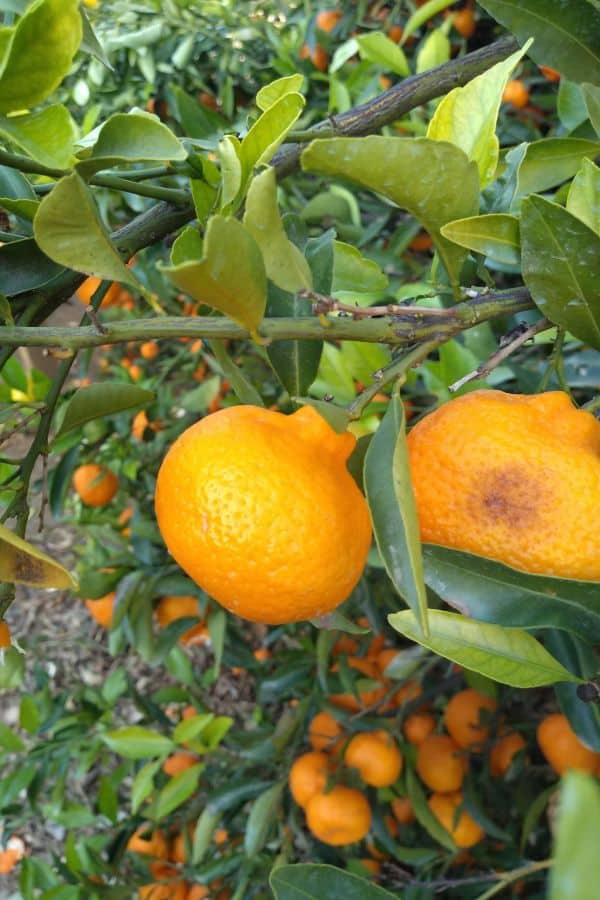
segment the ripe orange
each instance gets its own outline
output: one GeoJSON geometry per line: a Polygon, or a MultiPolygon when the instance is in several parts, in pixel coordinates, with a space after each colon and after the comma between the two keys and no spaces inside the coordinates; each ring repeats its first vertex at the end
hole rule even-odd
{"type": "Polygon", "coordinates": [[[407,741],[416,746],[420,745],[435,729],[436,725],[435,717],[430,712],[417,712],[408,716],[405,720],[403,726],[403,733],[407,741]]]}
{"type": "MultiPolygon", "coordinates": [[[[171,847],[170,857],[171,861],[181,864],[185,864],[188,860],[186,849],[186,837],[185,830],[181,830],[174,836],[171,847]]],[[[195,825],[191,824],[188,824],[187,829],[187,836],[190,844],[194,841],[195,825]]]]}
{"type": "Polygon", "coordinates": [[[556,82],[560,81],[561,75],[559,71],[551,67],[544,65],[539,65],[538,67],[540,71],[548,81],[552,82],[556,82]]]}
{"type": "Polygon", "coordinates": [[[155,358],[159,355],[160,349],[159,345],[157,341],[151,340],[153,341],[147,341],[141,344],[140,349],[140,354],[143,358],[147,360],[151,360],[155,358]]]}
{"type": "Polygon", "coordinates": [[[167,840],[162,831],[158,830],[151,832],[148,826],[140,826],[131,836],[127,844],[127,849],[130,851],[140,855],[150,856],[159,859],[167,859],[169,855],[169,848],[167,840]]]}
{"type": "Polygon", "coordinates": [[[75,471],[73,477],[73,487],[83,503],[88,506],[99,507],[108,504],[117,492],[119,484],[116,475],[110,470],[98,464],[89,463],[79,466],[75,471]]]}
{"type": "Polygon", "coordinates": [[[597,510],[600,503],[600,422],[589,412],[575,409],[567,394],[558,391],[537,395],[511,395],[499,391],[485,390],[470,393],[445,404],[419,421],[408,436],[410,467],[423,540],[496,559],[515,568],[531,572],[583,580],[600,580],[600,531],[597,527],[597,510]]]}
{"type": "Polygon", "coordinates": [[[292,796],[298,805],[304,808],[313,796],[324,791],[331,768],[331,761],[325,753],[317,751],[310,751],[298,757],[291,766],[289,777],[289,785],[292,796]]]}
{"type": "Polygon", "coordinates": [[[175,776],[197,764],[200,759],[194,754],[180,751],[172,754],[166,759],[162,766],[162,770],[171,777],[175,776]]]}
{"type": "Polygon", "coordinates": [[[343,13],[341,10],[331,9],[325,10],[318,13],[315,20],[317,28],[324,32],[330,33],[343,17],[343,13]]]}
{"type": "MultiPolygon", "coordinates": [[[[387,683],[376,687],[358,691],[358,698],[352,694],[347,693],[341,694],[334,694],[329,697],[330,702],[343,709],[353,712],[360,712],[367,708],[373,707],[382,701],[388,690],[387,683]]],[[[379,670],[376,660],[362,657],[353,656],[346,659],[349,667],[358,670],[367,678],[374,680],[380,680],[379,670]]],[[[337,671],[339,667],[337,663],[332,666],[332,671],[337,671]]]]}
{"type": "Polygon", "coordinates": [[[508,103],[516,108],[521,109],[528,105],[529,99],[529,92],[526,86],[518,79],[513,79],[508,82],[504,90],[502,98],[504,102],[508,103]]]}
{"type": "Polygon", "coordinates": [[[502,737],[495,743],[490,752],[490,772],[493,777],[502,777],[509,769],[516,754],[527,745],[522,735],[517,732],[509,732],[502,737]]]}
{"type": "MultiPolygon", "coordinates": [[[[182,618],[191,617],[201,617],[198,598],[191,596],[181,596],[169,595],[161,598],[156,608],[157,619],[162,628],[166,628],[172,622],[182,618]]],[[[183,644],[192,644],[205,643],[209,638],[208,627],[201,621],[184,632],[179,639],[183,644]]]]}
{"type": "Polygon", "coordinates": [[[457,809],[463,804],[463,795],[457,791],[450,793],[433,793],[428,800],[428,806],[438,820],[450,834],[458,848],[469,848],[480,842],[484,836],[484,831],[465,809],[461,812],[455,825],[457,809]]]}
{"type": "Polygon", "coordinates": [[[116,596],[116,592],[113,591],[97,599],[86,599],[85,604],[93,619],[103,627],[108,629],[111,624],[114,608],[116,596]]]}
{"type": "Polygon", "coordinates": [[[139,381],[143,376],[143,371],[141,367],[136,364],[131,364],[128,368],[129,375],[133,381],[139,381]]]}
{"type": "MultiPolygon", "coordinates": [[[[85,305],[89,305],[95,292],[101,284],[102,279],[90,276],[77,288],[76,297],[85,305]]],[[[118,298],[121,291],[121,285],[115,281],[109,288],[102,301],[101,307],[108,307],[114,305],[118,298]]]]}
{"type": "Polygon", "coordinates": [[[400,708],[405,703],[413,702],[417,697],[421,695],[422,691],[421,685],[415,679],[409,679],[395,693],[392,699],[391,706],[392,707],[400,708]]]}
{"type": "Polygon", "coordinates": [[[5,875],[11,872],[22,858],[25,852],[25,845],[21,838],[13,835],[6,843],[5,847],[0,849],[0,875],[5,875]]]}
{"type": "Polygon", "coordinates": [[[410,241],[409,246],[410,249],[416,252],[423,252],[432,249],[433,245],[433,241],[431,237],[428,233],[423,232],[417,235],[410,241]]]}
{"type": "Polygon", "coordinates": [[[363,839],[369,831],[371,824],[371,812],[369,804],[363,793],[356,789],[338,785],[327,793],[317,793],[310,800],[306,808],[307,825],[312,834],[324,843],[334,846],[343,846],[363,839]]]}
{"type": "Polygon", "coordinates": [[[371,541],[371,525],[366,501],[347,470],[346,461],[356,442],[350,433],[337,434],[312,407],[306,406],[290,416],[248,405],[227,408],[205,418],[186,430],[168,451],[158,474],[155,503],[158,525],[169,550],[181,567],[226,609],[252,621],[274,624],[305,620],[327,613],[344,601],[362,574],[371,541]]]}
{"type": "Polygon", "coordinates": [[[452,22],[453,26],[460,35],[468,39],[473,36],[476,30],[476,23],[472,6],[468,5],[457,11],[452,22]]]}
{"type": "Polygon", "coordinates": [[[305,42],[302,46],[299,53],[300,59],[305,59],[309,58],[315,67],[316,68],[323,72],[327,71],[329,64],[329,55],[322,45],[318,44],[315,45],[313,51],[305,42]]]}
{"type": "Polygon", "coordinates": [[[383,649],[377,654],[377,663],[380,674],[384,677],[387,666],[397,657],[399,651],[395,648],[389,648],[383,649]]]}
{"type": "Polygon", "coordinates": [[[489,734],[489,726],[480,723],[485,722],[486,710],[492,713],[496,710],[497,704],[495,699],[474,689],[467,689],[457,693],[449,700],[444,713],[444,723],[448,732],[460,747],[476,752],[482,751],[484,743],[489,734]]]}
{"type": "Polygon", "coordinates": [[[403,768],[403,757],[394,739],[384,730],[360,733],[352,737],[345,751],[344,760],[349,767],[357,768],[363,781],[367,784],[376,787],[386,787],[397,781],[403,768]]]}
{"type": "Polygon", "coordinates": [[[411,824],[416,818],[413,806],[409,797],[398,797],[391,801],[391,806],[392,812],[397,821],[402,824],[411,824]]]}
{"type": "Polygon", "coordinates": [[[600,753],[595,752],[584,745],[573,731],[567,719],[563,714],[556,713],[547,716],[540,723],[537,730],[537,739],[540,749],[555,772],[560,775],[571,769],[594,772],[600,760],[600,753]]]}
{"type": "Polygon", "coordinates": [[[0,650],[11,646],[11,639],[10,630],[8,625],[5,621],[1,620],[0,623],[0,650]]]}
{"type": "Polygon", "coordinates": [[[204,898],[208,898],[210,895],[210,889],[204,885],[196,884],[191,886],[186,895],[185,900],[204,900],[204,898]]]}
{"type": "Polygon", "coordinates": [[[343,734],[343,730],[341,726],[331,714],[325,711],[320,711],[312,720],[309,726],[308,733],[309,741],[313,749],[317,751],[331,752],[339,748],[340,744],[339,738],[343,734]]]}
{"type": "Polygon", "coordinates": [[[397,43],[401,41],[403,34],[403,29],[398,25],[394,25],[388,30],[387,34],[388,38],[397,43]]]}
{"type": "Polygon", "coordinates": [[[422,781],[434,791],[442,793],[456,791],[461,787],[467,770],[468,764],[458,744],[450,736],[439,734],[430,734],[419,746],[417,752],[416,769],[422,781]]]}
{"type": "Polygon", "coordinates": [[[172,881],[169,883],[163,883],[157,882],[140,887],[138,893],[139,900],[187,900],[188,894],[188,886],[186,882],[182,881],[172,881]]]}

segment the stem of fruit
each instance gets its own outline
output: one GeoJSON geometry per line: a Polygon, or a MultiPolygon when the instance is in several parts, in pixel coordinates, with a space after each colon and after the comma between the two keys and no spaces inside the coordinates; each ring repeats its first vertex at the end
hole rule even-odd
{"type": "Polygon", "coordinates": [[[502,880],[480,896],[476,900],[488,900],[502,891],[505,887],[514,882],[543,870],[550,868],[553,864],[553,859],[545,859],[547,860],[538,861],[519,868],[507,873],[498,873],[498,877],[502,880]]]}

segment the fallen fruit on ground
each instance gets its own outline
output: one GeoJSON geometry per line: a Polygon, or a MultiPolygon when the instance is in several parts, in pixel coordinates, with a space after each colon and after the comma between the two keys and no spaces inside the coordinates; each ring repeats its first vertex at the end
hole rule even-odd
{"type": "Polygon", "coordinates": [[[334,846],[343,846],[363,839],[369,831],[371,823],[371,811],[368,801],[361,791],[338,784],[330,792],[315,794],[309,802],[306,808],[307,825],[312,834],[324,843],[334,846]]]}

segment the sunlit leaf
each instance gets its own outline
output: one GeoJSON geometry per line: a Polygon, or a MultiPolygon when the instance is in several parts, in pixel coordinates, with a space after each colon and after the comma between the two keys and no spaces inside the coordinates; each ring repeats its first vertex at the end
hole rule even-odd
{"type": "Polygon", "coordinates": [[[169,738],[141,726],[131,726],[101,734],[102,739],[112,751],[124,757],[132,759],[142,759],[165,755],[175,749],[175,745],[169,738]]]}
{"type": "Polygon", "coordinates": [[[153,815],[157,820],[161,820],[191,797],[197,789],[201,773],[205,767],[203,763],[198,763],[172,777],[155,799],[152,806],[153,815]]]}
{"type": "Polygon", "coordinates": [[[66,409],[61,425],[55,436],[55,439],[69,431],[82,425],[89,421],[107,416],[151,402],[155,396],[153,392],[141,388],[137,386],[121,382],[103,382],[78,389],[71,398],[66,409]]]}
{"type": "Polygon", "coordinates": [[[600,168],[589,159],[585,159],[580,170],[575,177],[570,187],[566,205],[567,210],[585,224],[597,234],[600,235],[600,168]]]}
{"type": "Polygon", "coordinates": [[[600,843],[600,788],[593,776],[583,772],[569,771],[562,780],[555,828],[556,840],[554,854],[554,864],[551,871],[549,886],[549,900],[564,900],[570,896],[579,900],[595,900],[597,892],[598,850],[600,843]]]}
{"type": "Polygon", "coordinates": [[[332,292],[342,291],[359,292],[384,291],[388,285],[389,279],[376,262],[362,255],[359,249],[349,244],[339,241],[335,241],[334,248],[334,263],[332,292]]]}
{"type": "Polygon", "coordinates": [[[183,161],[188,153],[174,134],[156,116],[142,112],[136,113],[114,113],[100,128],[90,156],[78,163],[77,168],[82,177],[89,177],[97,171],[121,164],[139,161],[183,161]]]}
{"type": "Polygon", "coordinates": [[[258,92],[256,96],[256,105],[264,112],[282,97],[290,93],[295,93],[299,92],[304,81],[304,76],[301,74],[295,74],[282,77],[262,87],[258,92]]]}
{"type": "Polygon", "coordinates": [[[356,39],[361,57],[379,65],[385,69],[401,76],[406,76],[410,74],[408,63],[404,53],[397,43],[392,40],[381,31],[373,31],[357,35],[356,39]]]}
{"type": "Polygon", "coordinates": [[[73,145],[76,135],[76,126],[68,111],[63,105],[55,104],[33,113],[7,117],[0,116],[0,135],[17,146],[33,159],[49,167],[63,169],[69,165],[72,159],[73,145]]]}
{"type": "Polygon", "coordinates": [[[541,192],[560,184],[576,175],[584,158],[595,158],[598,154],[598,143],[581,138],[566,137],[568,138],[545,138],[527,145],[525,154],[519,166],[517,193],[522,197],[535,192],[541,192]]]}
{"type": "Polygon", "coordinates": [[[519,219],[511,215],[499,213],[478,216],[454,221],[442,227],[441,232],[443,236],[462,246],[486,256],[498,262],[508,265],[517,265],[520,261],[519,219]]]}
{"type": "Polygon", "coordinates": [[[77,585],[75,580],[65,568],[32,545],[12,532],[5,526],[0,524],[0,580],[11,583],[20,583],[32,585],[44,589],[75,589],[77,585]]]}

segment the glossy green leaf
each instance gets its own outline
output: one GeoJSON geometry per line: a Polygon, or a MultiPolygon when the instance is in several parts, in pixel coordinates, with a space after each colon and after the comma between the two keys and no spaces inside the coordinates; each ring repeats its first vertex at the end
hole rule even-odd
{"type": "Polygon", "coordinates": [[[520,250],[519,219],[511,215],[500,213],[477,216],[452,222],[442,227],[441,232],[443,236],[462,246],[486,256],[498,262],[509,265],[517,265],[520,261],[520,250]]]}
{"type": "Polygon", "coordinates": [[[0,580],[10,583],[19,583],[31,585],[45,589],[75,589],[77,585],[75,580],[66,569],[37,548],[15,534],[5,526],[0,524],[0,580]]]}
{"type": "Polygon", "coordinates": [[[373,31],[357,35],[356,40],[361,58],[377,64],[385,69],[403,77],[409,75],[410,71],[406,57],[399,45],[380,31],[373,31]]]}
{"type": "Polygon", "coordinates": [[[600,137],[600,86],[587,83],[583,83],[582,88],[583,96],[591,123],[596,132],[600,137]]]}
{"type": "Polygon", "coordinates": [[[268,163],[285,138],[288,132],[299,118],[305,105],[305,98],[298,93],[287,93],[265,110],[252,126],[241,142],[241,157],[244,168],[245,176],[249,177],[255,167],[268,163]]]}
{"type": "Polygon", "coordinates": [[[178,235],[173,244],[171,250],[171,264],[174,266],[193,260],[201,258],[203,249],[203,242],[201,234],[197,227],[190,225],[184,228],[178,235]]]}
{"type": "Polygon", "coordinates": [[[276,900],[325,900],[325,898],[344,898],[344,900],[395,900],[396,896],[376,885],[354,874],[330,865],[304,864],[278,866],[271,873],[269,882],[276,900]]]}
{"type": "Polygon", "coordinates": [[[349,244],[335,240],[334,249],[333,282],[332,291],[369,292],[384,291],[389,283],[389,279],[376,262],[362,255],[359,249],[349,244]]]}
{"type": "Polygon", "coordinates": [[[90,22],[85,8],[81,5],[80,9],[83,29],[80,51],[91,54],[93,56],[107,68],[113,70],[110,61],[90,22]]]}
{"type": "Polygon", "coordinates": [[[554,864],[550,873],[549,890],[549,900],[564,900],[571,897],[578,900],[595,900],[597,895],[598,851],[600,844],[600,787],[592,775],[583,772],[571,771],[566,774],[562,781],[555,828],[554,864]]]}
{"type": "Polygon", "coordinates": [[[34,699],[31,695],[26,694],[22,696],[19,708],[19,723],[21,727],[31,735],[36,734],[39,728],[41,720],[40,714],[34,699]]]}
{"type": "Polygon", "coordinates": [[[424,636],[411,609],[389,615],[388,622],[395,630],[425,647],[438,655],[501,683],[520,688],[537,687],[562,681],[581,681],[551,656],[537,640],[524,630],[482,623],[455,613],[430,609],[428,615],[430,630],[429,636],[424,636]]]}
{"type": "Polygon", "coordinates": [[[60,427],[56,434],[55,439],[69,431],[95,419],[111,415],[149,403],[154,399],[155,395],[152,391],[145,390],[137,386],[120,382],[104,382],[81,388],[75,391],[68,404],[60,427]]]}
{"type": "Polygon", "coordinates": [[[522,42],[533,36],[534,42],[528,53],[535,62],[553,67],[573,81],[583,81],[600,82],[600,10],[586,0],[496,0],[479,0],[481,6],[510,31],[522,42]]]}
{"type": "Polygon", "coordinates": [[[140,726],[131,726],[101,734],[102,739],[112,751],[126,758],[133,759],[142,759],[165,755],[175,749],[175,744],[168,738],[158,733],[140,726]]]}
{"type": "Polygon", "coordinates": [[[152,793],[154,789],[154,777],[163,764],[163,760],[159,759],[143,766],[136,774],[133,780],[131,788],[131,800],[132,812],[135,814],[144,802],[152,793]]]}
{"type": "Polygon", "coordinates": [[[214,832],[220,818],[220,812],[215,812],[205,807],[200,816],[196,824],[192,849],[192,861],[194,865],[198,865],[203,859],[211,845],[214,832]]]}
{"type": "Polygon", "coordinates": [[[235,201],[242,187],[243,171],[240,140],[234,135],[228,135],[219,142],[217,150],[221,168],[222,182],[220,204],[221,209],[227,208],[235,201]]]}
{"type": "Polygon", "coordinates": [[[25,745],[21,739],[4,723],[0,721],[0,747],[9,752],[14,752],[19,753],[25,751],[25,745]]]}
{"type": "Polygon", "coordinates": [[[448,7],[452,4],[452,0],[429,0],[415,9],[415,10],[409,17],[403,29],[402,44],[422,25],[427,22],[434,16],[448,7]]]}
{"type": "Polygon", "coordinates": [[[27,199],[21,199],[17,200],[9,198],[0,197],[0,207],[7,212],[12,213],[19,217],[32,222],[39,206],[39,201],[27,199]]]}
{"type": "Polygon", "coordinates": [[[447,141],[461,148],[469,159],[477,163],[481,187],[485,186],[494,179],[499,157],[499,142],[495,132],[503,92],[512,72],[530,46],[530,40],[521,49],[474,78],[465,85],[452,90],[440,102],[428,127],[427,137],[436,140],[447,141]]]}
{"type": "Polygon", "coordinates": [[[256,96],[256,106],[264,112],[282,97],[288,94],[300,92],[305,77],[301,74],[294,74],[282,77],[262,87],[258,92],[256,96]]]}
{"type": "Polygon", "coordinates": [[[244,847],[246,855],[251,859],[263,849],[279,813],[282,795],[285,787],[285,782],[280,782],[273,785],[256,798],[249,813],[245,826],[244,847]]]}
{"type": "Polygon", "coordinates": [[[589,159],[585,159],[580,169],[574,179],[569,190],[566,206],[567,210],[590,228],[590,229],[600,236],[600,168],[589,159]]]}
{"type": "Polygon", "coordinates": [[[428,612],[416,507],[409,472],[405,428],[404,406],[396,392],[392,397],[379,427],[370,444],[365,457],[364,476],[365,489],[378,549],[388,574],[396,589],[413,611],[420,628],[427,632],[428,612]]]}
{"type": "Polygon", "coordinates": [[[600,237],[577,218],[557,204],[535,195],[523,200],[521,216],[522,270],[524,280],[537,306],[545,316],[557,325],[561,325],[585,343],[600,350],[600,294],[597,287],[600,282],[600,237]]]}
{"type": "Polygon", "coordinates": [[[68,111],[63,105],[55,104],[37,112],[8,117],[0,116],[0,134],[23,151],[34,160],[50,167],[63,169],[69,166],[73,152],[73,146],[76,136],[76,127],[68,111]]]}
{"type": "Polygon", "coordinates": [[[261,250],[267,276],[275,285],[285,291],[293,293],[302,289],[310,290],[312,286],[312,277],[309,265],[303,254],[287,237],[279,212],[277,200],[277,188],[275,170],[271,166],[251,180],[246,199],[246,206],[243,222],[261,250]]]}
{"type": "Polygon", "coordinates": [[[579,127],[588,118],[588,114],[581,85],[562,77],[560,78],[557,101],[557,111],[561,123],[567,132],[573,131],[579,127]]]}
{"type": "Polygon", "coordinates": [[[180,806],[196,792],[201,774],[205,767],[204,763],[198,763],[172,777],[155,799],[152,805],[153,818],[160,821],[174,810],[180,806]]]}
{"type": "Polygon", "coordinates": [[[480,621],[523,628],[558,628],[578,634],[591,640],[600,641],[600,609],[595,597],[600,587],[589,582],[560,579],[524,573],[493,560],[433,545],[423,545],[426,583],[446,602],[467,616],[480,621]]]}
{"type": "Polygon", "coordinates": [[[427,71],[446,62],[450,59],[451,51],[451,44],[446,32],[448,32],[445,25],[431,31],[426,37],[417,54],[416,61],[416,70],[417,74],[427,71]]]}
{"type": "Polygon", "coordinates": [[[529,144],[519,167],[517,193],[522,196],[545,191],[573,177],[579,169],[584,158],[595,158],[599,153],[598,143],[580,138],[546,138],[529,144]]]}
{"type": "Polygon", "coordinates": [[[261,251],[249,231],[238,220],[217,215],[209,220],[205,234],[203,258],[199,261],[193,259],[175,266],[161,267],[177,287],[193,298],[217,309],[251,331],[256,330],[264,315],[267,291],[267,280],[261,251]]]}
{"type": "Polygon", "coordinates": [[[32,237],[8,243],[0,248],[0,282],[3,292],[8,298],[40,288],[59,276],[64,272],[64,267],[58,265],[42,252],[32,237]]]}
{"type": "Polygon", "coordinates": [[[191,179],[190,184],[196,216],[201,226],[205,224],[210,215],[215,211],[217,202],[218,192],[216,188],[199,179],[191,179]]]}
{"type": "Polygon", "coordinates": [[[177,743],[187,743],[201,736],[205,729],[214,718],[214,713],[199,713],[183,720],[178,723],[173,733],[173,740],[177,743]]]}
{"type": "Polygon", "coordinates": [[[336,138],[314,140],[302,154],[302,167],[307,170],[351,180],[386,197],[413,214],[431,234],[441,259],[454,285],[458,284],[460,269],[468,253],[442,236],[440,232],[441,227],[451,221],[478,214],[479,192],[477,166],[468,160],[463,151],[451,144],[426,138],[402,138],[370,136],[365,138],[336,138]]]}
{"type": "Polygon", "coordinates": [[[77,168],[82,177],[89,177],[99,170],[126,163],[141,161],[183,161],[187,156],[187,152],[177,137],[154,115],[145,112],[127,113],[115,113],[102,125],[90,156],[78,163],[77,168]]]}
{"type": "Polygon", "coordinates": [[[34,221],[35,240],[43,252],[54,261],[69,268],[104,279],[137,286],[137,281],[131,270],[125,265],[112,243],[107,230],[102,221],[90,190],[76,171],[60,180],[49,194],[42,200],[34,221]]]}
{"type": "MultiPolygon", "coordinates": [[[[597,703],[582,702],[577,693],[578,687],[570,683],[556,684],[554,689],[562,712],[566,715],[573,730],[584,744],[600,753],[600,708],[597,703]]],[[[594,678],[598,670],[598,660],[595,646],[581,638],[563,631],[552,630],[544,634],[545,646],[551,654],[572,672],[587,680],[594,678]]]]}
{"type": "Polygon", "coordinates": [[[36,0],[12,29],[0,63],[0,113],[24,110],[40,103],[50,95],[68,73],[82,37],[82,25],[78,0],[36,0]]]}
{"type": "Polygon", "coordinates": [[[427,804],[427,798],[422,785],[412,767],[408,767],[406,773],[406,780],[407,792],[412,804],[418,823],[426,830],[436,843],[452,852],[456,852],[456,846],[452,837],[440,823],[427,804]]]}

